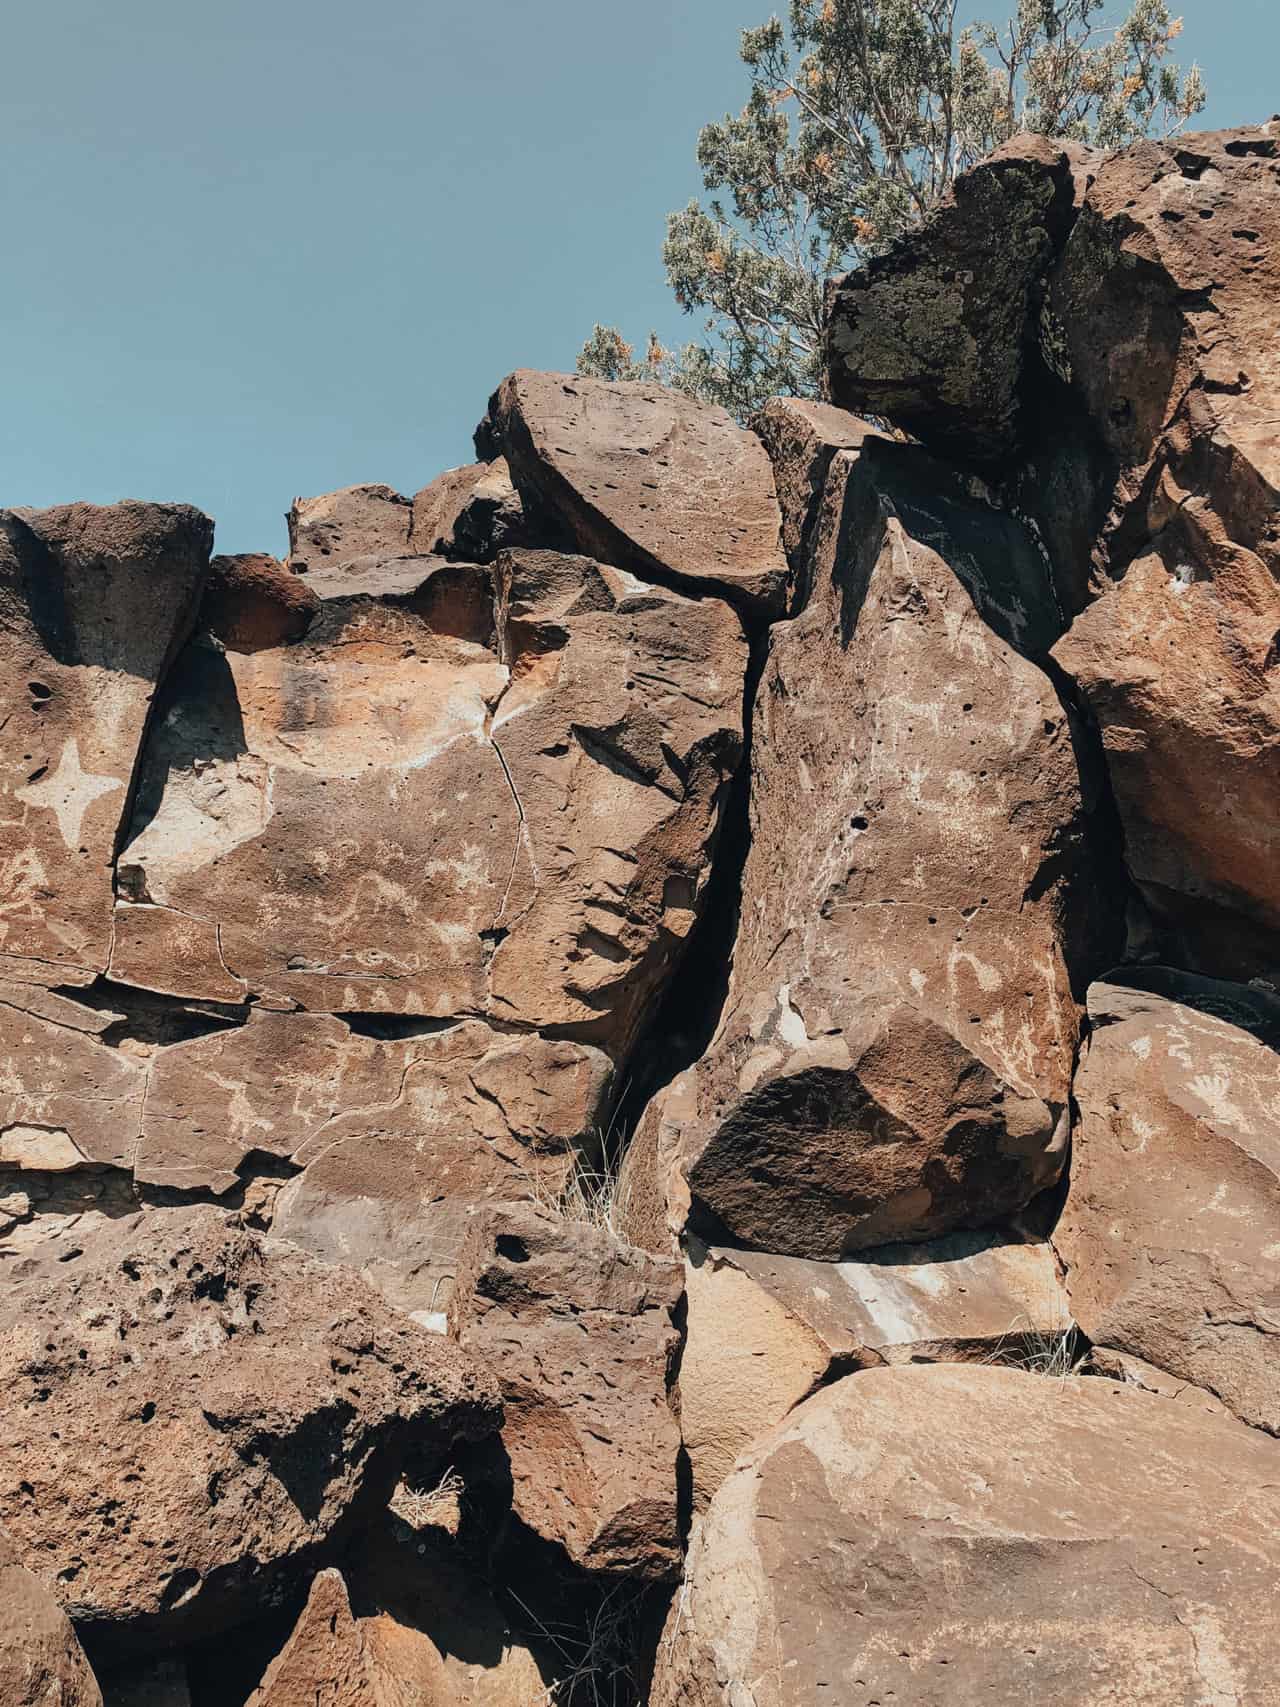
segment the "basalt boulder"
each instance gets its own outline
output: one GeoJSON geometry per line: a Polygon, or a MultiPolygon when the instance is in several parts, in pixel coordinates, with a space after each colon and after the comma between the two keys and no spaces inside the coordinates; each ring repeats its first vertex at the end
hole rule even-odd
{"type": "Polygon", "coordinates": [[[515,1514],[535,1533],[562,1546],[574,1562],[590,1570],[657,1579],[678,1572],[680,1557],[676,1495],[676,1461],[681,1441],[671,1392],[680,1337],[674,1318],[684,1288],[680,1265],[623,1245],[606,1226],[566,1220],[529,1205],[507,1205],[476,1218],[463,1253],[450,1310],[450,1331],[465,1350],[485,1359],[497,1371],[504,1407],[502,1440],[510,1459],[515,1514]]]}
{"type": "Polygon", "coordinates": [[[78,1246],[70,1237],[29,1260],[7,1287],[1,1343],[7,1426],[0,1450],[0,1516],[28,1569],[55,1593],[97,1652],[167,1648],[278,1605],[314,1568],[363,1505],[386,1502],[409,1448],[446,1451],[455,1440],[485,1434],[498,1420],[498,1393],[468,1356],[389,1309],[356,1275],[250,1233],[211,1207],[126,1218],[78,1246]]]}
{"type": "Polygon", "coordinates": [[[1077,761],[1071,717],[1048,677],[1026,653],[1041,651],[1048,595],[1043,566],[1016,522],[950,492],[916,449],[869,438],[860,451],[835,454],[818,529],[818,570],[805,612],[774,629],[755,709],[750,841],[729,996],[715,1040],[696,1070],[696,1110],[684,1126],[682,1168],[698,1217],[751,1247],[830,1260],[867,1247],[1000,1220],[1056,1180],[1064,1161],[1077,1022],[1074,991],[1106,932],[1093,913],[1088,801],[1077,761]]]}
{"type": "Polygon", "coordinates": [[[1072,1311],[1090,1339],[1209,1390],[1245,1421],[1280,1434],[1280,998],[1265,991],[1155,968],[1134,969],[1146,989],[1105,982],[1090,990],[1091,1035],[1073,1087],[1080,1114],[1074,1131],[1070,1194],[1053,1238],[1066,1264],[1072,1311]]]}
{"type": "Polygon", "coordinates": [[[675,1598],[660,1651],[651,1707],[809,1707],[815,1700],[922,1707],[1020,1701],[1121,1701],[1142,1707],[1206,1701],[1264,1701],[1273,1687],[1272,1607],[1280,1575],[1274,1443],[1237,1424],[1110,1381],[1075,1377],[1053,1382],[1016,1370],[941,1364],[863,1371],[817,1394],[743,1459],[714,1500],[690,1551],[685,1592],[675,1598]]]}
{"type": "Polygon", "coordinates": [[[107,507],[78,503],[49,510],[0,510],[0,726],[4,731],[0,770],[0,976],[33,983],[83,985],[106,971],[110,954],[113,899],[112,862],[132,801],[137,763],[156,687],[192,626],[208,567],[214,525],[190,506],[128,502],[107,507]]]}
{"type": "Polygon", "coordinates": [[[563,530],[583,553],[695,595],[716,594],[757,612],[777,612],[784,600],[787,572],[780,541],[781,517],[769,460],[757,436],[739,427],[723,409],[655,385],[519,370],[505,380],[491,400],[486,438],[499,443],[526,510],[536,525],[563,530]]]}
{"type": "Polygon", "coordinates": [[[21,1562],[20,1554],[4,1532],[0,1530],[0,1698],[7,1707],[102,1707],[102,1696],[69,1618],[53,1595],[21,1562]]]}

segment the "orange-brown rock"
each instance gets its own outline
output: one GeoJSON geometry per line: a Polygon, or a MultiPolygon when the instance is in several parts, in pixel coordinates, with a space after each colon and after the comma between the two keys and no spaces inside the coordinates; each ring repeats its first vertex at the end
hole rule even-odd
{"type": "Polygon", "coordinates": [[[6,1427],[0,1447],[0,1516],[26,1563],[102,1647],[164,1648],[279,1603],[363,1501],[386,1501],[410,1443],[445,1448],[457,1437],[483,1434],[497,1422],[497,1392],[466,1355],[393,1312],[355,1275],[243,1230],[211,1207],[126,1218],[79,1245],[68,1239],[29,1260],[3,1299],[0,1376],[6,1396],[6,1427]]]}
{"type": "Polygon", "coordinates": [[[1097,552],[1111,579],[1054,653],[1082,689],[1099,722],[1124,830],[1126,858],[1179,960],[1213,974],[1246,978],[1280,968],[1280,558],[1275,518],[1280,491],[1280,366],[1272,330],[1280,273],[1275,236],[1280,169],[1280,124],[1139,144],[1101,163],[1052,283],[1051,304],[1062,333],[1064,363],[1119,468],[1110,521],[1097,552]]]}
{"type": "Polygon", "coordinates": [[[102,1707],[101,1693],[69,1619],[52,1594],[22,1564],[19,1551],[0,1530],[0,1699],[6,1707],[102,1707]]]}
{"type": "Polygon", "coordinates": [[[736,617],[720,601],[691,601],[579,558],[514,553],[503,571],[501,657],[491,650],[487,571],[432,558],[367,559],[346,565],[333,592],[327,570],[311,576],[326,597],[302,640],[245,653],[194,641],[180,660],[164,717],[147,749],[132,836],[122,855],[118,975],[149,989],[333,1012],[397,1012],[441,1018],[482,1014],[530,1025],[577,1025],[621,1053],[692,924],[707,874],[726,781],[738,759],[746,652],[736,617]]]}
{"type": "Polygon", "coordinates": [[[768,458],[755,435],[739,427],[724,410],[655,385],[520,370],[506,378],[490,403],[490,419],[530,520],[566,530],[582,552],[694,594],[714,593],[756,610],[778,611],[784,598],[787,572],[780,541],[781,517],[768,458]]]}
{"type": "Polygon", "coordinates": [[[1126,1703],[1126,1707],[1265,1701],[1273,1691],[1273,1603],[1280,1581],[1280,1498],[1274,1478],[1274,1443],[1237,1424],[1107,1380],[1058,1379],[990,1367],[940,1364],[859,1372],[816,1395],[745,1457],[715,1498],[690,1552],[685,1591],[676,1596],[659,1654],[651,1707],[809,1707],[816,1701],[925,1707],[1032,1701],[1126,1703]]]}
{"type": "Polygon", "coordinates": [[[302,638],[320,604],[309,581],[266,553],[213,557],[199,615],[200,624],[231,651],[251,652],[302,638]]]}
{"type": "Polygon", "coordinates": [[[1259,989],[1144,968],[1135,971],[1147,989],[1095,984],[1088,997],[1092,1032],[1073,1087],[1077,1108],[1069,1197],[1054,1236],[1067,1268],[1072,1310],[1085,1333],[1100,1345],[1129,1354],[1215,1395],[1245,1421],[1280,1434],[1280,1349],[1276,1301],[1280,1294],[1280,998],[1259,989]]]}
{"type": "Polygon", "coordinates": [[[503,1442],[510,1459],[515,1513],[533,1532],[561,1545],[575,1562],[587,1569],[660,1579],[679,1569],[676,1497],[676,1460],[681,1440],[670,1397],[680,1336],[673,1321],[683,1288],[680,1266],[625,1245],[606,1227],[569,1221],[526,1204],[496,1207],[475,1220],[463,1252],[450,1310],[450,1331],[465,1349],[485,1358],[498,1375],[504,1405],[503,1442]]]}
{"type": "MultiPolygon", "coordinates": [[[[376,1044],[356,1037],[344,1045],[316,1036],[296,1041],[281,1027],[293,1063],[308,1058],[319,1073],[319,1098],[335,1092],[333,1113],[302,1138],[289,1108],[290,1076],[259,1102],[279,1123],[282,1137],[294,1127],[292,1159],[305,1170],[279,1192],[273,1230],[330,1261],[354,1264],[390,1300],[433,1329],[442,1330],[460,1248],[475,1214],[494,1199],[558,1195],[582,1152],[594,1159],[610,1076],[608,1059],[598,1050],[576,1042],[497,1032],[478,1022],[467,1022],[419,1037],[376,1044]],[[323,1076],[336,1070],[342,1082],[323,1076]]],[[[336,1027],[337,1021],[285,1016],[284,1027],[336,1027]]],[[[256,1089],[246,1085],[250,1106],[256,1089]]]]}
{"type": "Polygon", "coordinates": [[[0,779],[0,976],[47,984],[85,984],[106,970],[111,947],[112,861],[131,801],[135,770],[153,693],[175,651],[189,633],[208,566],[213,524],[190,506],[124,503],[108,507],[79,504],[41,511],[0,511],[0,725],[4,731],[0,779]]]}
{"type": "Polygon", "coordinates": [[[490,1010],[496,1019],[577,1028],[624,1054],[678,955],[700,909],[724,799],[741,754],[741,696],[748,655],[737,616],[717,599],[690,600],[584,558],[551,552],[504,552],[497,565],[499,637],[511,684],[493,714],[491,733],[521,815],[497,944],[489,970],[490,1010]]]}
{"type": "Polygon", "coordinates": [[[351,561],[373,555],[400,555],[409,552],[413,512],[412,501],[385,484],[367,483],[311,498],[296,497],[287,515],[289,538],[289,566],[304,577],[319,569],[339,569],[351,561]]]}
{"type": "Polygon", "coordinates": [[[1064,1159],[1077,1020],[1069,964],[1083,949],[1080,916],[1088,882],[1084,802],[1068,715],[1048,678],[1010,640],[1033,646],[1046,592],[1017,569],[1037,559],[1015,522],[932,486],[931,465],[915,449],[868,438],[860,453],[837,452],[817,532],[826,557],[805,612],[774,630],[755,710],[750,843],[729,997],[715,1041],[697,1070],[697,1108],[682,1137],[684,1175],[695,1200],[735,1241],[791,1255],[835,1259],[858,1249],[1001,1219],[1057,1178],[1064,1159]]]}

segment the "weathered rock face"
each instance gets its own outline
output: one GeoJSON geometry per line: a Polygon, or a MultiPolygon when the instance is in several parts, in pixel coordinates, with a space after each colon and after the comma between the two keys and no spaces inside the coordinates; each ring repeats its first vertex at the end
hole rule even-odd
{"type": "Polygon", "coordinates": [[[823,1263],[759,1252],[700,1247],[695,1240],[686,1273],[687,1327],[679,1380],[682,1436],[691,1464],[695,1507],[703,1509],[741,1455],[820,1385],[856,1369],[940,1361],[1031,1361],[1069,1332],[1072,1320],[1051,1249],[1046,1243],[1020,1243],[992,1233],[960,1233],[918,1245],[885,1247],[842,1263],[823,1263]]]}
{"type": "Polygon", "coordinates": [[[81,503],[43,511],[0,511],[0,644],[3,648],[0,724],[4,730],[0,825],[0,973],[7,978],[46,984],[85,984],[107,969],[111,943],[112,861],[131,797],[137,758],[153,692],[173,653],[189,632],[209,561],[213,524],[188,506],[127,503],[104,508],[81,503]]]}
{"type": "Polygon", "coordinates": [[[238,1229],[216,1210],[200,1207],[118,1222],[87,1242],[33,1260],[4,1298],[2,1377],[9,1409],[0,1458],[0,1516],[28,1566],[102,1644],[165,1646],[267,1607],[293,1584],[361,1499],[386,1500],[409,1443],[486,1433],[497,1420],[497,1392],[466,1356],[388,1310],[354,1275],[238,1229]]]}
{"type": "Polygon", "coordinates": [[[1054,1240],[1067,1264],[1072,1311],[1089,1338],[1210,1390],[1247,1422],[1280,1434],[1280,1354],[1275,1303],[1280,1292],[1280,999],[1264,992],[1184,975],[1146,972],[1147,991],[1095,984],[1088,999],[1093,1031],[1073,1089],[1081,1115],[1073,1138],[1071,1188],[1054,1240]]]}
{"type": "Polygon", "coordinates": [[[385,484],[362,484],[313,498],[295,498],[287,516],[289,536],[289,565],[297,574],[308,575],[319,569],[333,569],[372,555],[402,555],[409,552],[413,512],[412,501],[385,484]]]}
{"type": "Polygon", "coordinates": [[[275,1231],[330,1261],[354,1264],[386,1297],[425,1324],[442,1331],[459,1251],[473,1215],[496,1198],[557,1197],[581,1156],[594,1160],[609,1077],[608,1058],[590,1046],[499,1032],[472,1021],[420,1038],[377,1046],[376,1059],[383,1097],[343,1105],[292,1153],[304,1172],[284,1187],[275,1203],[275,1231]]]}
{"type": "Polygon", "coordinates": [[[778,611],[784,598],[787,572],[780,544],[781,517],[769,461],[757,437],[737,426],[725,411],[660,387],[520,370],[506,379],[490,403],[490,422],[527,511],[565,529],[579,549],[605,562],[695,594],[715,593],[755,610],[778,611]]]}
{"type": "Polygon", "coordinates": [[[741,755],[741,696],[748,655],[738,619],[720,600],[688,600],[586,559],[549,552],[510,552],[498,564],[499,634],[512,683],[494,712],[490,731],[519,811],[520,831],[510,867],[499,941],[489,969],[490,1007],[496,1019],[570,1027],[623,1054],[696,918],[727,786],[741,755]]]}
{"type": "Polygon", "coordinates": [[[878,436],[874,427],[843,409],[812,400],[784,397],[769,400],[751,423],[764,444],[772,463],[782,518],[782,540],[790,568],[789,611],[802,610],[810,595],[810,547],[832,459],[838,450],[858,450],[868,435],[878,436]]]}
{"type": "Polygon", "coordinates": [[[1022,385],[1037,287],[1071,225],[1087,152],[1046,138],[1019,136],[958,180],[950,197],[921,230],[913,231],[861,271],[832,282],[828,293],[825,343],[830,394],[839,406],[886,416],[964,465],[997,463],[1017,448],[1022,385]]]}
{"type": "Polygon", "coordinates": [[[512,482],[505,460],[499,457],[490,463],[475,463],[447,471],[414,496],[411,541],[415,550],[436,553],[448,558],[485,563],[491,561],[500,549],[524,544],[527,531],[521,502],[512,482]]]}
{"type": "Polygon", "coordinates": [[[1068,959],[1080,957],[1085,813],[1068,716],[1047,677],[989,624],[1024,637],[1035,631],[1035,586],[1022,596],[1003,583],[1020,543],[1015,523],[936,494],[931,513],[921,506],[917,452],[869,439],[859,454],[836,454],[820,532],[833,543],[805,613],[774,631],[756,708],[752,779],[752,833],[729,999],[716,1041],[697,1071],[697,1113],[683,1137],[685,1175],[694,1198],[736,1241],[792,1255],[833,1259],[870,1246],[1000,1219],[1056,1179],[1063,1161],[1076,1022],[1068,959]]]}
{"type": "Polygon", "coordinates": [[[589,1569],[661,1578],[679,1569],[675,1469],[680,1440],[670,1394],[680,1337],[673,1320],[683,1287],[680,1265],[622,1245],[608,1230],[547,1215],[531,1206],[511,1204],[477,1218],[463,1252],[450,1311],[450,1330],[465,1349],[485,1358],[498,1373],[504,1409],[502,1438],[511,1462],[514,1512],[537,1534],[561,1544],[575,1562],[589,1569]]]}
{"type": "Polygon", "coordinates": [[[346,566],[343,596],[326,597],[302,641],[242,654],[194,642],[180,663],[161,726],[150,745],[121,880],[136,905],[120,909],[130,980],[149,988],[332,1012],[388,1011],[442,1018],[489,1014],[501,1022],[584,1026],[619,1050],[692,922],[709,863],[724,785],[738,758],[745,649],[735,616],[718,601],[691,602],[578,558],[520,553],[504,559],[498,658],[489,646],[488,573],[422,557],[346,566]]]}
{"type": "Polygon", "coordinates": [[[320,600],[309,581],[278,560],[263,553],[213,557],[199,613],[200,624],[229,651],[251,652],[267,647],[283,645],[303,637],[319,607],[320,600]]]}
{"type": "Polygon", "coordinates": [[[868,1371],[838,1383],[809,1401],[747,1457],[718,1493],[691,1551],[687,1593],[677,1597],[660,1652],[652,1707],[711,1707],[750,1699],[759,1707],[806,1707],[816,1699],[914,1704],[1111,1700],[1161,1707],[1173,1702],[1266,1700],[1273,1673],[1271,1606],[1280,1572],[1272,1443],[1240,1426],[1104,1380],[1043,1378],[995,1368],[938,1365],[868,1371]]]}
{"type": "Polygon", "coordinates": [[[22,1563],[19,1553],[4,1532],[0,1530],[0,1698],[7,1707],[102,1707],[102,1696],[69,1619],[53,1596],[22,1563]]]}

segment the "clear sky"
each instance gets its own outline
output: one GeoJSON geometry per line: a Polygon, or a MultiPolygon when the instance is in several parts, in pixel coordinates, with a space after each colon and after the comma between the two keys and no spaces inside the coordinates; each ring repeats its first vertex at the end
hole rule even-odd
{"type": "MultiPolygon", "coordinates": [[[[130,497],[190,500],[216,517],[219,550],[284,549],[283,513],[291,498],[376,479],[410,493],[444,467],[470,458],[470,431],[495,383],[513,366],[568,368],[596,318],[677,342],[697,329],[669,302],[659,259],[663,215],[699,188],[693,148],[699,124],[742,101],[737,31],[768,16],[767,0],[86,0],[42,0],[5,9],[0,107],[0,505],[130,497]]],[[[1211,90],[1206,125],[1260,120],[1280,107],[1279,0],[1185,0],[1184,57],[1203,63],[1211,90]]]]}

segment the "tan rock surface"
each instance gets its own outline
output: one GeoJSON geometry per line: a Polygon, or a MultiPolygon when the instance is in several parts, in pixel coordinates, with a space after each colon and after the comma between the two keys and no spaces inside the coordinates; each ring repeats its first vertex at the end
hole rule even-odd
{"type": "Polygon", "coordinates": [[[68,1617],[54,1597],[22,1563],[18,1550],[0,1529],[0,1699],[6,1707],[102,1707],[102,1695],[68,1617]]]}
{"type": "Polygon", "coordinates": [[[0,1364],[8,1424],[0,1450],[0,1516],[28,1566],[102,1644],[163,1648],[268,1608],[294,1585],[361,1499],[387,1499],[408,1445],[485,1433],[497,1420],[497,1392],[466,1356],[392,1312],[356,1276],[240,1229],[211,1207],[117,1221],[86,1243],[32,1259],[4,1296],[0,1364]]]}
{"type": "Polygon", "coordinates": [[[683,1138],[683,1168],[692,1194],[738,1242],[791,1255],[835,1259],[867,1247],[1000,1220],[1055,1180],[1063,1164],[1077,1019],[1068,964],[1086,947],[1081,921],[1088,890],[1084,805],[1068,717],[1048,678],[982,618],[1028,635],[1038,607],[1011,581],[1016,525],[940,493],[927,513],[920,484],[932,467],[917,451],[868,438],[860,454],[836,453],[819,527],[831,551],[805,613],[774,629],[755,711],[750,847],[729,997],[716,1039],[697,1070],[697,1111],[683,1138]]]}
{"type": "Polygon", "coordinates": [[[504,1405],[503,1442],[510,1457],[514,1511],[534,1533],[561,1544],[575,1562],[588,1569],[659,1578],[679,1570],[675,1463],[681,1440],[670,1396],[680,1335],[673,1322],[682,1291],[681,1266],[621,1244],[609,1231],[518,1204],[501,1206],[476,1219],[463,1252],[450,1310],[450,1331],[463,1348],[485,1359],[497,1373],[504,1405]]]}
{"type": "Polygon", "coordinates": [[[1247,1422],[1280,1434],[1280,1052],[1280,999],[1244,987],[1174,975],[1164,978],[1165,994],[1100,984],[1090,990],[1091,1036],[1073,1087],[1078,1108],[1069,1196],[1054,1237],[1067,1266],[1072,1310],[1088,1337],[1208,1390],[1247,1422]]]}
{"type": "Polygon", "coordinates": [[[994,1701],[1123,1702],[1129,1707],[1267,1701],[1273,1692],[1273,1605],[1280,1573],[1280,1500],[1274,1480],[1274,1444],[1238,1425],[1105,1380],[1074,1378],[1058,1381],[994,1367],[937,1365],[861,1371],[814,1396],[748,1456],[720,1490],[692,1547],[685,1592],[675,1598],[659,1657],[651,1707],[805,1707],[827,1696],[845,1706],[958,1707],[994,1701]]]}
{"type": "Polygon", "coordinates": [[[305,576],[317,570],[339,568],[352,560],[375,554],[400,554],[409,551],[413,502],[384,484],[368,483],[311,498],[295,498],[288,514],[290,568],[305,576]]]}
{"type": "MultiPolygon", "coordinates": [[[[442,1330],[460,1249],[473,1216],[493,1200],[558,1195],[582,1150],[593,1156],[609,1078],[609,1061],[599,1050],[572,1042],[498,1033],[471,1021],[427,1036],[346,1052],[351,1076],[341,1088],[343,1103],[291,1153],[305,1171],[285,1186],[276,1201],[273,1231],[329,1261],[352,1264],[392,1302],[435,1330],[442,1330]],[[382,1090],[361,1104],[367,1084],[371,1071],[382,1090]]],[[[284,1098],[276,1098],[274,1112],[285,1130],[291,1124],[284,1098]]]]}
{"type": "Polygon", "coordinates": [[[490,416],[520,495],[535,522],[544,516],[566,528],[581,550],[606,562],[696,594],[714,593],[755,609],[778,611],[785,593],[786,567],[780,544],[781,517],[769,462],[756,436],[739,427],[724,410],[658,386],[520,370],[505,380],[490,403],[490,416]]]}
{"type": "Polygon", "coordinates": [[[107,968],[111,945],[112,859],[130,800],[137,760],[153,693],[171,657],[189,632],[209,561],[213,523],[189,506],[124,503],[109,507],[79,504],[41,511],[0,511],[0,677],[0,724],[4,728],[0,791],[0,976],[39,983],[86,984],[107,968]]]}
{"type": "Polygon", "coordinates": [[[838,1264],[702,1245],[695,1240],[686,1270],[687,1326],[679,1379],[682,1437],[691,1461],[695,1507],[703,1509],[743,1453],[822,1383],[853,1369],[941,1361],[1008,1361],[1038,1355],[1071,1328],[1071,1317],[1049,1245],[1016,1243],[993,1233],[958,1233],[916,1245],[889,1246],[838,1264]]]}

